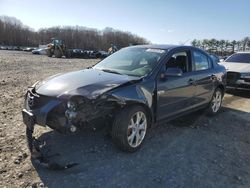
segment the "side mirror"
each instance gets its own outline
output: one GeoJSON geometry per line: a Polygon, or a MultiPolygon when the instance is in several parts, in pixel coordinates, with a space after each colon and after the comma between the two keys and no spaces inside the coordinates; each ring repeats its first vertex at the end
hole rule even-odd
{"type": "Polygon", "coordinates": [[[180,68],[176,68],[170,67],[171,68],[167,68],[167,70],[163,73],[161,75],[162,80],[163,79],[167,77],[178,77],[182,76],[183,72],[180,68]]]}

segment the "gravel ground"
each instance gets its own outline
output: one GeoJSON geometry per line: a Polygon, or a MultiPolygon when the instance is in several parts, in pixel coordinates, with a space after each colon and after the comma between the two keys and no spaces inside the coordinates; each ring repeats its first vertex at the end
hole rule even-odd
{"type": "Polygon", "coordinates": [[[53,74],[81,69],[97,62],[97,60],[67,59],[59,59],[33,55],[25,52],[0,51],[0,90],[1,94],[0,103],[0,187],[203,187],[250,187],[250,92],[230,92],[225,95],[221,112],[216,116],[212,118],[205,115],[204,111],[200,111],[159,126],[149,131],[144,145],[138,152],[130,154],[118,150],[112,143],[110,137],[104,135],[100,132],[81,132],[75,135],[62,135],[47,128],[36,127],[36,134],[40,140],[46,141],[48,151],[61,154],[53,160],[61,162],[77,162],[81,165],[65,171],[50,171],[31,163],[25,139],[25,127],[22,122],[21,113],[26,88],[35,82],[53,74]]]}

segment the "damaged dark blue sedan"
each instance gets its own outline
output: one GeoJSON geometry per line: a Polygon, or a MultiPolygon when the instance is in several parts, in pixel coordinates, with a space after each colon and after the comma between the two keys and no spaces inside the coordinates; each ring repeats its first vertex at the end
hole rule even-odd
{"type": "Polygon", "coordinates": [[[106,126],[111,133],[114,143],[123,150],[132,152],[138,149],[142,144],[149,129],[163,120],[169,120],[192,111],[204,108],[208,108],[208,113],[212,115],[217,113],[220,109],[225,90],[226,72],[225,68],[213,61],[207,53],[199,49],[189,46],[157,45],[143,45],[124,48],[103,60],[94,66],[86,69],[53,76],[35,84],[29,88],[26,95],[25,106],[22,112],[24,122],[27,128],[27,136],[30,150],[33,150],[34,144],[32,140],[32,134],[35,125],[47,126],[60,132],[74,132],[81,128],[90,127],[95,128],[100,125],[106,126]]]}

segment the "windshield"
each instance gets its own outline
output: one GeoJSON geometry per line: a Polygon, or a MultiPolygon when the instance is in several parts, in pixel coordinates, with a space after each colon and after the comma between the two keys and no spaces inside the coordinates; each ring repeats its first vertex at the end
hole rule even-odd
{"type": "Polygon", "coordinates": [[[144,48],[125,48],[118,51],[105,59],[93,67],[95,69],[103,70],[104,71],[111,72],[119,74],[125,74],[127,75],[141,77],[146,75],[149,74],[158,63],[161,58],[165,54],[165,50],[158,49],[144,48]]]}
{"type": "Polygon", "coordinates": [[[225,60],[227,62],[233,62],[246,63],[250,63],[250,53],[237,53],[239,54],[234,54],[225,60]]]}

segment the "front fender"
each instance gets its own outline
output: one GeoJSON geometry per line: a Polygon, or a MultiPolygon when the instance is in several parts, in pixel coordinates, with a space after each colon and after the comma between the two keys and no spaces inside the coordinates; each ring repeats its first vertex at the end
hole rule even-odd
{"type": "Polygon", "coordinates": [[[132,105],[135,104],[142,105],[148,111],[151,118],[153,118],[155,113],[155,96],[154,91],[155,86],[154,84],[149,82],[150,83],[144,84],[135,84],[128,86],[116,89],[109,93],[110,97],[109,100],[114,100],[119,104],[122,106],[132,105]]]}

